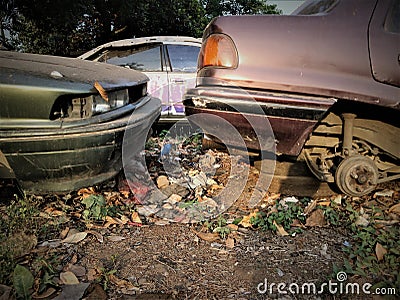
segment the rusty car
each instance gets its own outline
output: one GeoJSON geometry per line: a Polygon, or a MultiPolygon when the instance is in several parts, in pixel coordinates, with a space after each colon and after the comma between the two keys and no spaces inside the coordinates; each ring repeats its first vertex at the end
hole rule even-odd
{"type": "MultiPolygon", "coordinates": [[[[100,183],[115,176],[122,168],[122,148],[125,131],[131,130],[139,136],[146,137],[154,121],[159,117],[161,109],[161,101],[149,95],[147,91],[147,77],[143,74],[115,66],[86,61],[75,58],[68,58],[44,55],[0,51],[0,179],[15,179],[26,191],[41,192],[57,192],[70,191],[100,183]]],[[[141,144],[132,145],[132,151],[141,151],[141,144]]]]}
{"type": "MultiPolygon", "coordinates": [[[[400,0],[308,0],[290,15],[220,16],[211,21],[204,31],[201,51],[199,55],[196,87],[186,93],[184,102],[187,118],[201,114],[211,114],[222,118],[234,126],[242,136],[248,150],[267,150],[257,137],[256,132],[261,132],[265,128],[257,128],[258,120],[267,119],[272,128],[278,157],[295,158],[304,157],[312,173],[322,181],[334,183],[341,192],[353,196],[365,195],[374,190],[378,184],[400,179],[400,0]],[[250,126],[249,117],[255,119],[250,126]]],[[[198,124],[206,134],[217,130],[211,122],[201,122],[201,118],[196,118],[198,124]]],[[[238,141],[222,134],[220,141],[235,146],[238,141]]],[[[209,134],[217,142],[216,138],[209,134]]]]}
{"type": "Polygon", "coordinates": [[[114,41],[101,45],[81,55],[77,58],[112,64],[140,71],[147,75],[150,79],[148,86],[148,92],[162,101],[162,110],[160,122],[171,122],[179,120],[184,117],[184,107],[182,103],[183,96],[186,90],[195,86],[195,82],[197,66],[197,60],[201,45],[201,39],[184,36],[152,36],[114,41]]]}

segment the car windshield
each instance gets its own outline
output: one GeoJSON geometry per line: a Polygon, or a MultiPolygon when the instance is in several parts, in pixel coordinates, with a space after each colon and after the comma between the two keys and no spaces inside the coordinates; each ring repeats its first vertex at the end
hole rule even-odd
{"type": "Polygon", "coordinates": [[[126,67],[137,70],[142,71],[162,71],[161,56],[161,52],[160,45],[148,45],[134,48],[124,49],[125,48],[110,49],[104,53],[99,57],[96,60],[100,62],[104,62],[115,65],[126,67]]]}
{"type": "Polygon", "coordinates": [[[296,11],[292,14],[303,15],[311,15],[322,14],[327,13],[335,7],[339,1],[340,0],[315,0],[309,2],[303,6],[302,6],[296,11]]]}

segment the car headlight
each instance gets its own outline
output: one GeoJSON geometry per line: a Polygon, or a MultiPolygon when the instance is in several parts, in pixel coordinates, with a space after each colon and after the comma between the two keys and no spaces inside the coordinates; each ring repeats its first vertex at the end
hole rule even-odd
{"type": "Polygon", "coordinates": [[[92,100],[92,114],[94,115],[99,113],[103,113],[110,110],[120,107],[121,107],[129,103],[129,95],[128,88],[124,90],[115,91],[107,93],[108,97],[108,100],[103,99],[102,95],[97,95],[91,96],[92,100]]]}
{"type": "Polygon", "coordinates": [[[80,95],[82,96],[74,95],[72,99],[69,95],[63,95],[57,98],[52,107],[49,118],[50,120],[63,119],[70,120],[86,118],[99,114],[139,101],[147,94],[147,84],[141,84],[124,89],[111,91],[102,91],[102,93],[91,95],[80,95]]]}

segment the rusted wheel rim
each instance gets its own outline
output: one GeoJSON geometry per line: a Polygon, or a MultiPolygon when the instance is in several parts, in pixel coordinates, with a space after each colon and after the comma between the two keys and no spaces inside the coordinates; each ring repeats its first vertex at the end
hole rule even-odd
{"type": "Polygon", "coordinates": [[[335,180],[336,184],[341,191],[346,194],[352,196],[361,196],[367,194],[375,189],[378,179],[378,170],[374,162],[370,158],[363,156],[350,156],[352,157],[345,158],[339,165],[336,171],[335,176],[335,180]]]}

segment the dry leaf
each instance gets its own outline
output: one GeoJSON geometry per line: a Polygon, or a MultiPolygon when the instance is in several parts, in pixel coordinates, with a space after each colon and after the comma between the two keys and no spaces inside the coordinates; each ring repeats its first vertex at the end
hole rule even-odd
{"type": "Polygon", "coordinates": [[[86,232],[91,234],[95,236],[98,241],[98,242],[102,243],[104,242],[104,238],[103,235],[102,235],[98,232],[90,230],[86,231],[86,232]]]}
{"type": "Polygon", "coordinates": [[[86,274],[86,270],[83,266],[77,265],[70,265],[69,267],[68,265],[68,270],[66,271],[69,271],[73,273],[78,277],[81,277],[85,275],[86,274]]]}
{"type": "Polygon", "coordinates": [[[61,273],[60,274],[60,279],[63,284],[68,285],[79,284],[79,281],[75,275],[75,274],[70,271],[65,272],[61,273]]]}
{"type": "Polygon", "coordinates": [[[65,228],[65,229],[61,231],[60,235],[60,239],[62,239],[66,238],[69,232],[70,228],[68,227],[65,228]]]}
{"type": "MultiPolygon", "coordinates": [[[[47,290],[40,294],[38,294],[35,292],[32,296],[33,299],[49,299],[50,297],[51,296],[57,292],[57,290],[51,287],[47,289],[47,290]]],[[[1,300],[1,296],[0,298],[1,300]]]]}
{"type": "Polygon", "coordinates": [[[304,214],[307,215],[309,214],[316,208],[317,204],[317,200],[314,200],[314,201],[308,204],[304,211],[304,214]]]}
{"type": "Polygon", "coordinates": [[[226,239],[226,247],[230,249],[233,249],[235,245],[235,242],[233,238],[229,237],[226,239]]]}
{"type": "Polygon", "coordinates": [[[126,239],[124,238],[126,237],[120,236],[116,236],[112,235],[114,236],[108,236],[107,239],[113,242],[118,242],[126,239]]]}
{"type": "Polygon", "coordinates": [[[317,203],[319,204],[317,205],[324,206],[330,206],[331,204],[331,202],[329,201],[322,201],[317,203]]]}
{"type": "Polygon", "coordinates": [[[140,218],[138,213],[136,212],[132,212],[131,217],[131,221],[138,224],[142,224],[142,222],[140,218]]]}
{"type": "Polygon", "coordinates": [[[258,212],[258,209],[255,210],[247,216],[244,216],[240,223],[238,224],[246,228],[250,227],[252,226],[251,222],[251,218],[254,217],[256,217],[258,212]]]}
{"type": "Polygon", "coordinates": [[[85,188],[81,189],[76,193],[80,196],[81,196],[82,199],[84,199],[93,194],[97,194],[96,193],[93,187],[88,187],[90,188],[85,188]]]}
{"type": "Polygon", "coordinates": [[[375,250],[376,254],[376,256],[378,260],[379,261],[383,260],[383,259],[385,255],[386,253],[387,255],[387,250],[379,243],[377,243],[376,246],[375,250]]]}
{"type": "Polygon", "coordinates": [[[94,86],[104,100],[108,102],[109,101],[108,96],[106,91],[101,85],[98,81],[95,81],[94,86]]]}
{"type": "Polygon", "coordinates": [[[389,210],[390,213],[394,213],[400,215],[400,203],[396,204],[390,207],[389,210]]]}
{"type": "Polygon", "coordinates": [[[213,242],[218,240],[219,238],[219,234],[217,233],[208,233],[196,232],[196,235],[203,240],[210,242],[213,242]]]}
{"type": "Polygon", "coordinates": [[[65,243],[74,244],[78,243],[86,238],[87,234],[86,232],[80,232],[70,235],[63,240],[62,239],[62,243],[65,243]]]}
{"type": "Polygon", "coordinates": [[[316,226],[321,227],[325,225],[325,219],[323,211],[320,209],[316,209],[318,210],[313,211],[309,217],[307,218],[306,223],[305,225],[308,226],[312,227],[316,226]]]}
{"type": "Polygon", "coordinates": [[[228,224],[227,227],[231,229],[229,230],[236,231],[238,230],[238,225],[232,224],[228,224]]]}
{"type": "Polygon", "coordinates": [[[87,271],[87,280],[89,281],[93,281],[99,278],[101,273],[102,272],[97,271],[97,269],[92,268],[87,271]]]}
{"type": "Polygon", "coordinates": [[[276,226],[278,234],[281,236],[287,236],[289,235],[283,227],[282,225],[277,224],[275,220],[274,219],[273,224],[276,226]]]}

